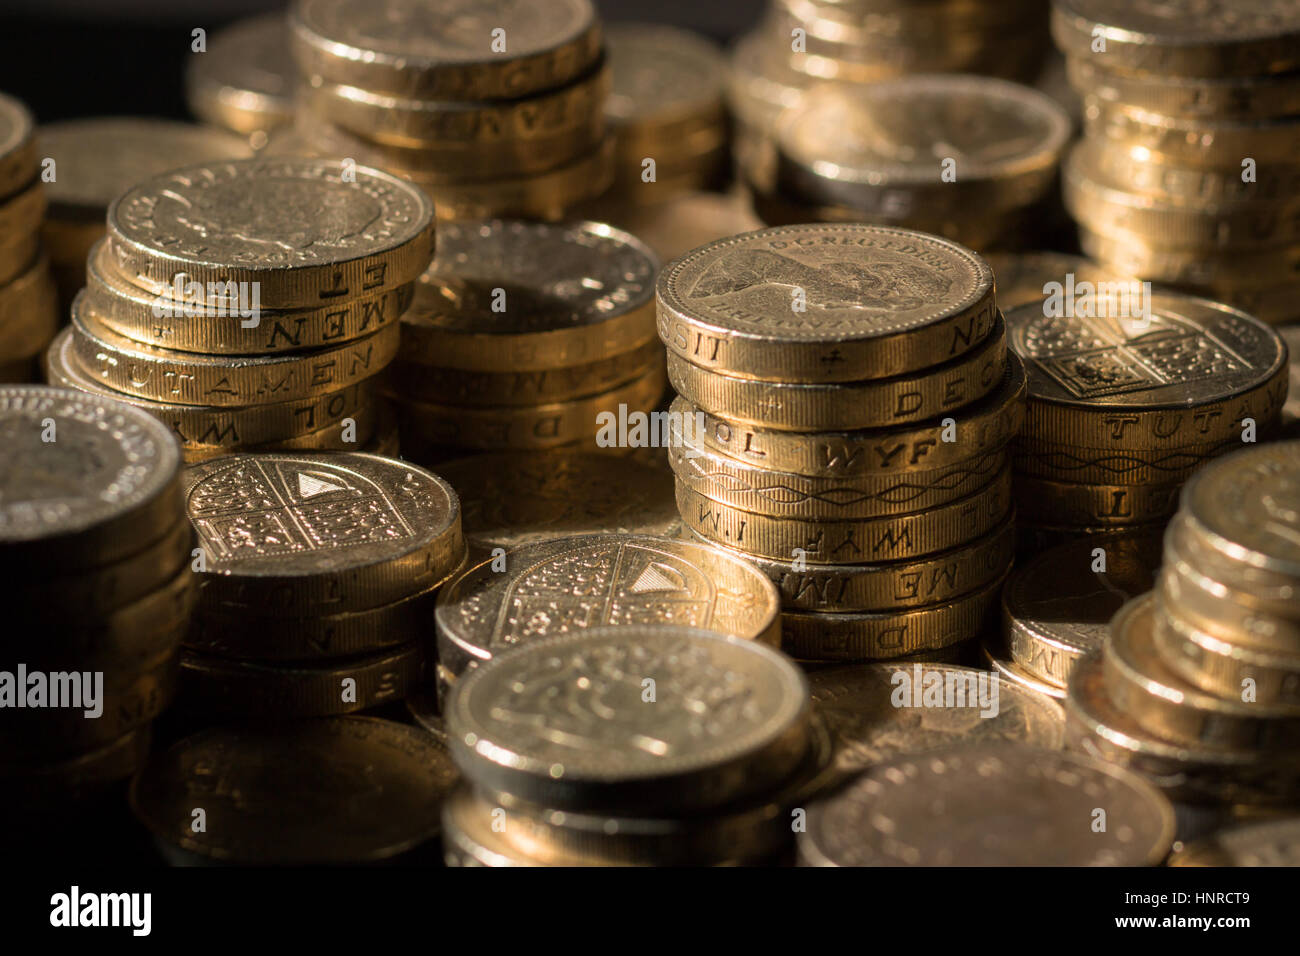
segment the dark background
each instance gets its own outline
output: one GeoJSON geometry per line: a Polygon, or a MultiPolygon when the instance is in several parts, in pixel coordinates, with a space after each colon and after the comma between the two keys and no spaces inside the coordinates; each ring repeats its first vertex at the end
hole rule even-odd
{"type": "MultiPolygon", "coordinates": [[[[0,0],[0,90],[24,101],[41,122],[93,115],[129,115],[186,116],[182,84],[183,65],[189,53],[192,28],[203,27],[211,35],[234,19],[286,8],[284,0],[0,0]]],[[[754,24],[765,6],[763,0],[594,0],[605,19],[669,23],[692,28],[721,41],[728,41],[754,24]]]]}

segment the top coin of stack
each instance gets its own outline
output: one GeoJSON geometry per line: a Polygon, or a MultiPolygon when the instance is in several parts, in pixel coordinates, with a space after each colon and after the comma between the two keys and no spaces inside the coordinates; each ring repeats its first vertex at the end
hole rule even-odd
{"type": "Polygon", "coordinates": [[[1052,25],[1056,42],[1067,56],[1071,83],[1086,97],[1085,137],[1069,158],[1064,179],[1066,204],[1080,225],[1083,248],[1095,258],[1146,278],[1172,284],[1227,302],[1272,323],[1300,320],[1300,57],[1300,6],[1289,0],[1243,0],[1239,3],[1174,5],[1112,0],[1055,0],[1052,25]]]}
{"type": "Polygon", "coordinates": [[[58,306],[47,259],[41,250],[40,229],[47,205],[46,194],[38,175],[39,169],[32,117],[21,103],[0,93],[0,382],[26,382],[36,377],[36,361],[58,328],[58,306]]]}
{"type": "Polygon", "coordinates": [[[87,262],[88,286],[73,303],[73,323],[52,345],[47,362],[50,382],[118,398],[151,412],[173,428],[191,461],[229,449],[278,446],[358,449],[371,437],[376,409],[369,387],[398,350],[399,318],[410,301],[413,283],[430,262],[434,243],[432,202],[416,187],[384,172],[313,159],[251,159],[189,167],[143,181],[120,196],[108,214],[109,234],[87,262]]]}
{"type": "Polygon", "coordinates": [[[273,13],[239,21],[211,37],[204,50],[192,52],[185,76],[186,99],[191,112],[201,120],[249,137],[250,145],[257,149],[265,144],[267,132],[291,121],[294,109],[294,92],[298,79],[289,51],[287,22],[283,13],[273,13]]]}
{"type": "Polygon", "coordinates": [[[669,348],[669,376],[680,397],[672,406],[670,455],[684,525],[698,536],[746,555],[776,582],[784,600],[783,649],[802,660],[871,660],[941,649],[977,636],[987,619],[1011,556],[1008,442],[1018,427],[1024,376],[1019,361],[1009,360],[990,269],[975,253],[935,236],[878,226],[838,224],[767,229],[711,243],[673,262],[660,274],[657,309],[660,336],[669,348]]]}
{"type": "Polygon", "coordinates": [[[560,219],[568,208],[605,190],[612,179],[612,142],[606,142],[604,109],[610,86],[599,21],[589,0],[538,0],[525,4],[498,2],[466,4],[457,0],[298,0],[290,11],[290,44],[304,81],[295,138],[313,150],[378,166],[423,185],[435,199],[440,219],[472,219],[505,215],[560,219]]]}
{"type": "Polygon", "coordinates": [[[1200,469],[1183,490],[1180,511],[1166,533],[1163,563],[1155,590],[1126,604],[1111,622],[1109,638],[1101,649],[1080,661],[1073,671],[1067,703],[1073,744],[1150,774],[1176,798],[1191,803],[1295,804],[1300,788],[1300,618],[1294,598],[1300,585],[1300,512],[1295,505],[1300,442],[1280,442],[1240,451],[1200,469]]]}

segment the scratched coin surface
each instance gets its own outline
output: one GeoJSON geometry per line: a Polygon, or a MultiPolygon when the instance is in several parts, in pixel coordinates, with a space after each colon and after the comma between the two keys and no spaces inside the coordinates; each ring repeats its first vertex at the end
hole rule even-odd
{"type": "Polygon", "coordinates": [[[450,486],[438,476],[406,462],[363,453],[313,454],[231,454],[190,466],[184,476],[187,510],[205,560],[204,600],[257,606],[262,613],[276,609],[320,614],[372,607],[398,600],[441,581],[463,557],[459,500],[450,486]]]}
{"type": "Polygon", "coordinates": [[[785,382],[851,381],[909,372],[955,358],[978,346],[992,331],[996,317],[991,269],[978,255],[948,240],[913,231],[861,224],[820,224],[776,227],[719,240],[696,249],[669,264],[660,275],[657,290],[659,335],[671,351],[695,365],[738,376],[785,382]]]}
{"type": "Polygon", "coordinates": [[[439,474],[459,492],[465,537],[471,546],[489,550],[495,547],[511,548],[553,538],[606,532],[657,535],[671,534],[679,524],[671,472],[619,456],[559,450],[553,452],[493,454],[469,457],[438,464],[439,474]]]}
{"type": "Polygon", "coordinates": [[[650,627],[673,625],[712,630],[775,645],[779,639],[779,597],[771,581],[753,566],[706,545],[645,535],[598,534],[535,542],[505,552],[505,572],[494,569],[491,559],[472,568],[440,592],[436,614],[440,663],[455,675],[518,644],[533,643],[536,638],[607,625],[650,627]]]}
{"type": "Polygon", "coordinates": [[[962,744],[1011,743],[1059,750],[1064,741],[1064,712],[1052,700],[1002,679],[993,672],[949,664],[892,663],[843,666],[817,670],[809,674],[815,712],[826,722],[834,743],[834,767],[840,774],[854,774],[898,754],[915,754],[962,744]]]}
{"type": "Polygon", "coordinates": [[[793,663],[769,647],[730,635],[684,627],[637,626],[600,628],[546,638],[521,646],[456,680],[445,712],[453,756],[462,772],[476,787],[561,809],[598,806],[607,811],[683,811],[712,807],[761,791],[790,775],[806,753],[810,736],[810,707],[807,681],[793,663]]]}
{"type": "Polygon", "coordinates": [[[281,723],[273,728],[248,727],[207,730],[184,739],[153,758],[133,782],[130,797],[134,814],[163,845],[212,861],[236,864],[334,864],[378,862],[414,849],[438,834],[441,802],[459,778],[445,746],[420,729],[369,717],[337,717],[281,723]],[[205,810],[207,829],[195,832],[193,808],[205,810]]]}
{"type": "Polygon", "coordinates": [[[807,831],[798,836],[800,862],[811,866],[1137,866],[1158,864],[1168,852],[1174,837],[1174,807],[1139,775],[1082,755],[1027,747],[988,744],[898,757],[872,767],[849,787],[808,809],[807,831]],[[1106,809],[1107,828],[1100,832],[1092,825],[1097,807],[1106,809]]]}

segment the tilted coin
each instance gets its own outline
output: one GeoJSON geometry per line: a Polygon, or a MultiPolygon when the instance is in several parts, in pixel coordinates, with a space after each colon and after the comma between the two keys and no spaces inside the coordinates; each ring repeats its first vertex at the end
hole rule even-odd
{"type": "Polygon", "coordinates": [[[591,629],[532,641],[459,678],[453,688],[446,714],[453,755],[464,776],[483,792],[501,792],[558,809],[599,807],[608,812],[685,812],[718,806],[763,792],[788,777],[805,757],[810,741],[808,683],[792,662],[763,644],[692,627],[633,626],[591,629]]]}
{"type": "Polygon", "coordinates": [[[179,274],[198,283],[237,284],[242,301],[247,283],[259,282],[261,304],[271,309],[316,306],[327,300],[376,292],[412,281],[427,267],[434,250],[433,202],[420,190],[390,174],[337,161],[288,157],[241,160],[190,166],[137,182],[115,199],[107,217],[113,262],[121,273],[148,290],[153,282],[167,290],[179,274]]]}
{"type": "Polygon", "coordinates": [[[1076,660],[1104,643],[1111,618],[1126,601],[1151,589],[1161,560],[1162,542],[1158,536],[1139,534],[1117,534],[1085,538],[1048,550],[1016,568],[1003,591],[1003,615],[1010,657],[1036,678],[1050,685],[1065,686],[1076,660]]]}
{"type": "Polygon", "coordinates": [[[1212,836],[1190,843],[1170,857],[1166,865],[1183,867],[1200,866],[1229,867],[1258,866],[1278,867],[1283,866],[1300,866],[1300,818],[1293,818],[1250,824],[1217,831],[1212,836]]]}
{"type": "Polygon", "coordinates": [[[1253,691],[1257,702],[1272,709],[1300,716],[1300,655],[1291,655],[1242,645],[1199,628],[1180,614],[1169,614],[1168,598],[1162,593],[1161,600],[1167,613],[1155,629],[1155,645],[1163,663],[1188,684],[1222,698],[1238,698],[1249,686],[1253,691]]]}
{"type": "Polygon", "coordinates": [[[252,149],[244,139],[222,130],[178,121],[127,117],[81,119],[43,125],[37,131],[37,147],[41,156],[54,160],[55,176],[45,187],[50,201],[50,217],[62,221],[94,222],[102,228],[106,212],[114,200],[137,183],[170,170],[210,161],[243,159],[252,155],[252,149]]]}
{"type": "Polygon", "coordinates": [[[720,416],[755,425],[794,431],[829,431],[878,428],[936,418],[990,394],[1004,379],[1007,349],[1003,323],[999,317],[992,331],[976,348],[929,369],[885,379],[817,384],[768,382],[724,374],[695,365],[670,350],[668,357],[668,376],[677,392],[685,399],[720,416]]]}
{"type": "Polygon", "coordinates": [[[601,24],[589,0],[547,0],[520,5],[506,0],[467,3],[462,0],[381,0],[300,0],[291,8],[290,23],[293,53],[304,75],[427,99],[476,100],[524,97],[571,83],[599,57],[602,46],[601,24]]]}
{"type": "Polygon", "coordinates": [[[512,220],[491,220],[442,226],[438,233],[439,252],[422,279],[413,307],[404,315],[402,356],[406,361],[477,371],[516,372],[558,368],[594,361],[637,347],[654,337],[652,315],[648,312],[658,261],[651,251],[633,236],[599,223],[544,224],[512,220]]]}
{"type": "Polygon", "coordinates": [[[161,842],[199,858],[235,864],[328,864],[375,862],[399,856],[438,835],[440,803],[458,779],[445,748],[416,728],[373,718],[347,717],[289,723],[272,728],[239,727],[204,731],[184,739],[154,757],[133,782],[130,797],[133,813],[161,842]],[[191,826],[196,805],[204,808],[208,825],[199,831],[191,826]]]}
{"type": "Polygon", "coordinates": [[[988,339],[996,323],[992,273],[985,262],[972,252],[938,237],[890,227],[830,224],[776,227],[704,245],[669,264],[658,277],[657,310],[660,337],[673,353],[701,368],[776,382],[843,382],[910,372],[962,356],[988,339]]]}
{"type": "Polygon", "coordinates": [[[34,179],[39,169],[38,157],[34,137],[34,121],[29,111],[21,102],[7,95],[0,95],[0,196],[8,196],[20,190],[34,179]]]}
{"type": "Polygon", "coordinates": [[[1025,363],[1030,380],[1023,438],[1091,448],[1167,448],[1241,438],[1243,418],[1269,424],[1277,417],[1286,394],[1285,346],[1275,332],[1250,316],[1215,302],[1172,293],[1154,292],[1140,299],[1104,298],[1070,316],[1045,315],[1041,305],[1026,305],[1006,312],[1009,345],[1025,363]]]}
{"type": "Polygon", "coordinates": [[[946,466],[1001,446],[1018,433],[1022,419],[1026,377],[1023,363],[1011,352],[1000,384],[981,400],[951,411],[952,429],[941,421],[849,432],[793,433],[732,421],[725,412],[715,415],[678,397],[669,410],[684,422],[691,419],[694,435],[707,448],[755,466],[816,477],[892,474],[946,466]]]}
{"type": "Polygon", "coordinates": [[[299,79],[289,54],[288,31],[284,15],[276,13],[241,20],[210,37],[205,51],[191,54],[185,76],[186,98],[191,111],[204,121],[247,135],[266,131],[291,120],[294,112],[293,93],[299,79]]]}
{"type": "Polygon", "coordinates": [[[43,567],[56,566],[62,571],[93,566],[120,559],[161,536],[183,509],[179,478],[180,450],[165,426],[147,414],[120,402],[59,388],[13,385],[0,387],[0,443],[6,450],[0,465],[0,565],[12,572],[40,574],[43,567]]]}
{"type": "Polygon", "coordinates": [[[456,675],[475,664],[489,661],[515,644],[531,644],[542,637],[608,625],[645,628],[676,626],[713,630],[774,645],[778,642],[779,597],[770,581],[747,563],[706,545],[645,535],[594,534],[534,542],[509,549],[504,556],[505,571],[496,570],[496,560],[484,560],[441,591],[436,614],[440,664],[456,675]]]}
{"type": "Polygon", "coordinates": [[[798,837],[801,864],[817,866],[1056,865],[1154,866],[1166,856],[1175,835],[1173,806],[1154,788],[1135,774],[1081,755],[1000,743],[895,757],[873,767],[849,787],[809,809],[807,830],[798,837]],[[1106,811],[1108,825],[1103,833],[1088,825],[1099,806],[1106,811]],[[1012,828],[998,825],[1007,815],[1021,821],[1012,828]]]}
{"type": "Polygon", "coordinates": [[[186,510],[195,527],[205,563],[204,601],[253,606],[262,614],[325,614],[376,607],[437,585],[460,561],[464,553],[458,496],[444,480],[414,465],[363,453],[319,455],[269,454],[223,456],[185,470],[186,510]]]}
{"type": "Polygon", "coordinates": [[[629,534],[668,535],[679,525],[671,474],[628,458],[566,450],[548,452],[491,454],[464,458],[440,464],[437,472],[459,493],[465,539],[472,546],[486,551],[496,547],[509,549],[557,537],[608,532],[629,534]]]}
{"type": "Polygon", "coordinates": [[[1123,485],[1107,484],[1078,484],[1017,475],[1014,484],[1014,493],[1024,519],[1031,523],[1044,522],[1091,527],[1112,526],[1119,528],[1167,520],[1177,510],[1180,485],[1176,483],[1123,485]]]}
{"type": "Polygon", "coordinates": [[[1135,276],[1124,275],[1094,261],[1078,256],[1053,252],[1028,252],[1019,254],[1005,253],[992,253],[985,257],[995,276],[998,305],[1004,310],[1023,305],[1043,302],[1053,295],[1062,296],[1067,288],[1074,288],[1078,283],[1087,282],[1096,290],[1102,283],[1131,283],[1135,276]]]}

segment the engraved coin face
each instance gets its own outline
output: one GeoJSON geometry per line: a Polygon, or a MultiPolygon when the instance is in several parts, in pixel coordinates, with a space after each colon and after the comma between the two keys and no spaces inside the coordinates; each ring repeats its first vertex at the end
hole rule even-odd
{"type": "Polygon", "coordinates": [[[687,31],[644,24],[622,24],[610,27],[606,33],[612,76],[612,89],[605,106],[606,118],[635,129],[638,125],[676,117],[687,117],[720,108],[725,77],[725,61],[719,49],[703,38],[687,31]]]}
{"type": "Polygon", "coordinates": [[[272,730],[250,728],[211,730],[188,737],[154,758],[132,784],[131,801],[135,814],[164,844],[208,858],[233,863],[319,864],[372,862],[397,856],[437,835],[441,801],[459,779],[445,746],[420,729],[374,718],[338,717],[281,724],[272,730]],[[207,827],[199,833],[192,828],[194,807],[205,810],[207,827]]]}
{"type": "Polygon", "coordinates": [[[849,787],[809,809],[806,833],[798,837],[801,860],[809,865],[842,866],[1155,865],[1168,851],[1174,835],[1173,807],[1138,775],[1081,755],[1006,745],[983,745],[898,757],[873,767],[849,787]],[[1105,831],[1092,826],[1098,807],[1106,812],[1105,831]]]}
{"type": "Polygon", "coordinates": [[[469,779],[489,791],[502,790],[525,799],[558,798],[556,806],[571,805],[582,797],[607,796],[614,804],[644,803],[667,791],[673,807],[718,803],[754,789],[754,781],[786,776],[806,751],[809,705],[806,679],[790,661],[771,649],[751,641],[691,628],[624,627],[595,629],[543,639],[518,648],[456,681],[445,714],[455,760],[469,779]]]}
{"type": "Polygon", "coordinates": [[[671,533],[679,524],[671,472],[627,458],[607,455],[559,451],[547,453],[513,453],[476,456],[439,464],[439,473],[460,493],[466,541],[481,548],[509,548],[560,537],[604,532],[659,535],[671,533]]]}
{"type": "Polygon", "coordinates": [[[898,754],[915,754],[962,744],[1012,743],[1059,750],[1064,740],[1064,715],[1060,707],[1043,696],[998,678],[992,672],[954,665],[901,663],[845,666],[814,671],[809,676],[815,710],[826,723],[834,743],[834,766],[841,773],[856,773],[898,754]]]}
{"type": "Polygon", "coordinates": [[[441,591],[436,612],[441,663],[457,674],[472,663],[488,660],[509,647],[566,632],[609,625],[631,626],[672,625],[712,630],[775,644],[779,598],[771,582],[757,569],[714,548],[685,541],[639,535],[602,534],[571,537],[529,544],[505,552],[503,573],[489,559],[468,571],[441,591]]]}

